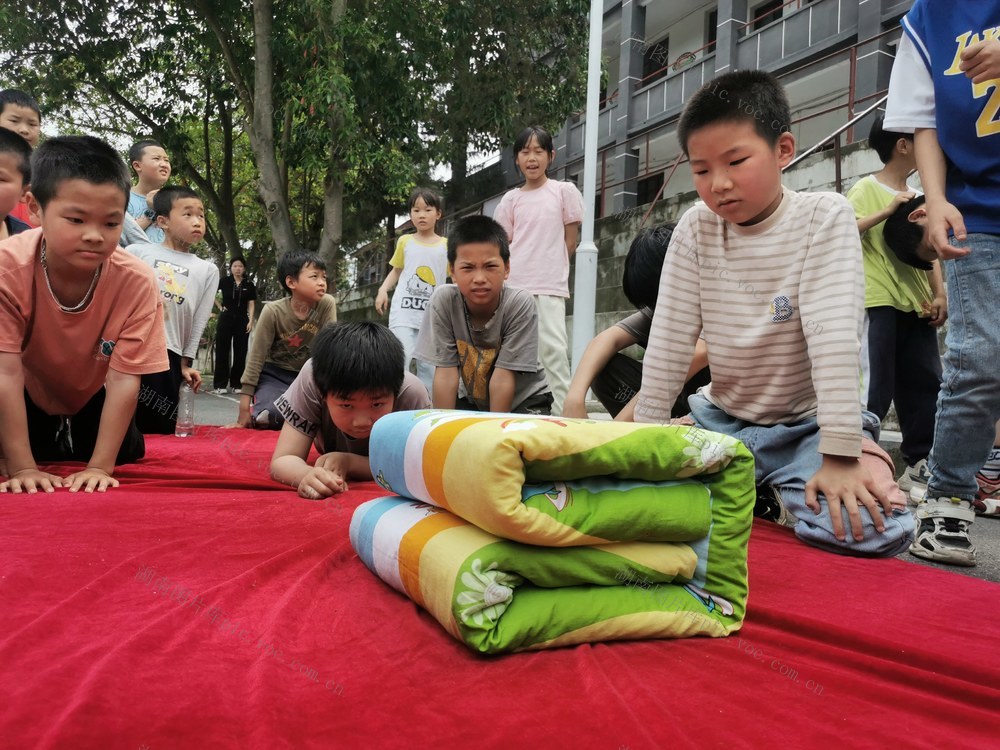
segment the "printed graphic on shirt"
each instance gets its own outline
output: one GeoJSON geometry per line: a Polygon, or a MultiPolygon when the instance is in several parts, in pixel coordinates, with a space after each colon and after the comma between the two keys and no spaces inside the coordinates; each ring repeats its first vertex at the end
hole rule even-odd
{"type": "Polygon", "coordinates": [[[116,344],[115,341],[99,338],[93,358],[100,361],[108,360],[110,357],[116,344]]]}
{"type": "Polygon", "coordinates": [[[419,266],[407,282],[405,291],[406,293],[401,300],[401,309],[425,310],[436,285],[435,275],[432,269],[426,266],[419,266]]]}
{"type": "MultiPolygon", "coordinates": [[[[989,98],[985,100],[983,109],[976,122],[976,136],[980,138],[1000,133],[1000,79],[991,79],[977,83],[969,83],[972,89],[972,94],[975,99],[982,99],[989,94],[989,98]]],[[[965,75],[965,71],[961,70],[960,65],[962,58],[962,53],[971,45],[980,43],[980,35],[969,30],[955,38],[956,50],[952,64],[943,74],[947,76],[954,75],[965,75]]],[[[983,41],[989,41],[995,39],[1000,35],[1000,26],[983,29],[983,41]]]]}
{"type": "MultiPolygon", "coordinates": [[[[154,269],[161,289],[161,293],[165,300],[173,302],[181,306],[185,300],[185,296],[188,284],[189,268],[178,266],[163,260],[155,260],[154,269]]],[[[168,311],[166,307],[164,311],[166,317],[168,311]]]]}
{"type": "Polygon", "coordinates": [[[274,403],[278,412],[284,419],[288,423],[295,429],[307,435],[311,436],[315,435],[319,428],[319,424],[304,417],[294,410],[289,401],[282,394],[274,403]]]}
{"type": "Polygon", "coordinates": [[[774,298],[770,306],[769,311],[772,321],[777,322],[783,322],[789,320],[793,316],[794,310],[788,297],[783,295],[779,295],[774,298]]]}
{"type": "Polygon", "coordinates": [[[316,334],[319,329],[314,323],[304,323],[299,329],[284,338],[285,343],[290,350],[296,350],[300,348],[306,340],[302,333],[316,334]]]}
{"type": "Polygon", "coordinates": [[[456,342],[460,363],[460,371],[467,390],[473,399],[480,401],[488,401],[488,381],[499,350],[491,348],[480,349],[470,342],[459,340],[456,342]]]}

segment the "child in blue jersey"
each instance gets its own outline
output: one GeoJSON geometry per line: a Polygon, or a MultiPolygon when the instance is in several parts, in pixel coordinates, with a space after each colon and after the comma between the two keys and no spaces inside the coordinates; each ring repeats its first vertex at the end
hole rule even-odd
{"type": "Polygon", "coordinates": [[[939,393],[927,495],[916,511],[921,526],[909,553],[922,558],[955,565],[975,566],[976,551],[969,538],[969,526],[975,518],[974,502],[979,491],[975,473],[984,463],[994,441],[995,425],[1000,415],[1000,373],[996,361],[1000,337],[1000,209],[1000,125],[997,121],[1000,86],[999,0],[957,3],[940,0],[917,0],[902,21],[904,31],[892,72],[884,127],[899,132],[913,131],[918,169],[926,196],[928,242],[943,261],[950,313],[942,388],[939,393]]]}

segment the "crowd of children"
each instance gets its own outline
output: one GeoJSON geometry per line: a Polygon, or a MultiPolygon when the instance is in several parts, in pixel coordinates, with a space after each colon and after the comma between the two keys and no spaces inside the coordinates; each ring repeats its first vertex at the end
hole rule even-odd
{"type": "MultiPolygon", "coordinates": [[[[866,556],[914,555],[952,564],[976,564],[968,528],[976,514],[1000,516],[1000,390],[995,360],[1000,341],[996,312],[1000,224],[993,207],[1000,192],[1000,150],[985,147],[1000,130],[981,117],[983,86],[1000,76],[1000,40],[982,32],[1000,1],[958,9],[917,1],[905,19],[885,118],[875,120],[868,140],[884,166],[847,193],[795,192],[782,185],[782,171],[796,153],[787,96],[772,75],[752,70],[720,75],[689,98],[677,127],[700,200],[676,222],[639,232],[625,259],[623,289],[638,311],[597,336],[586,349],[571,381],[565,321],[569,268],[584,210],[577,186],[548,178],[555,152],[548,132],[532,126],[518,135],[512,152],[525,184],[504,195],[493,217],[466,216],[441,238],[442,199],[428,188],[413,191],[408,206],[414,233],[400,237],[374,304],[390,323],[339,323],[322,258],[302,250],[280,258],[277,275],[289,296],[266,304],[254,321],[256,293],[238,257],[221,283],[225,340],[214,384],[217,392],[240,388],[238,426],[280,429],[271,475],[311,500],[344,492],[349,479],[372,479],[366,458],[373,423],[395,409],[446,408],[587,417],[586,396],[591,388],[615,419],[667,423],[678,419],[743,440],[755,456],[758,491],[773,497],[801,540],[829,551],[866,556]],[[899,417],[905,466],[899,485],[920,503],[911,513],[885,464],[864,462],[892,402],[899,417]],[[948,321],[943,373],[935,332],[948,321]],[[636,344],[646,350],[641,364],[621,351],[636,344]],[[918,168],[925,197],[906,182],[918,168]],[[246,363],[246,336],[256,330],[246,363]],[[314,444],[321,457],[306,462],[314,444]]],[[[143,432],[170,432],[179,385],[201,386],[194,359],[220,285],[218,268],[191,253],[205,233],[204,207],[194,191],[169,185],[170,158],[156,141],[139,140],[128,153],[137,183],[131,187],[124,162],[104,142],[88,137],[51,138],[36,148],[41,116],[34,101],[18,91],[0,94],[0,240],[0,311],[0,419],[6,491],[102,490],[115,485],[114,466],[143,456],[143,432]],[[62,478],[39,470],[36,461],[86,460],[86,468],[62,478]],[[68,368],[81,375],[70,386],[58,375],[68,368]]]]}

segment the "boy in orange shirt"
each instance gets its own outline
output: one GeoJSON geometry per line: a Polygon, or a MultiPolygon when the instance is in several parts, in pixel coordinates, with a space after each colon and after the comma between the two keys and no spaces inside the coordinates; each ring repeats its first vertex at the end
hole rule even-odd
{"type": "Polygon", "coordinates": [[[124,161],[102,140],[83,135],[48,139],[32,156],[32,184],[27,199],[30,210],[40,218],[41,226],[0,243],[0,367],[0,444],[3,452],[1,492],[51,492],[57,487],[91,492],[119,485],[112,475],[116,465],[137,460],[144,455],[144,441],[133,420],[142,374],[163,371],[167,366],[162,306],[153,270],[118,247],[130,185],[124,161]],[[37,462],[85,461],[87,467],[64,478],[38,469],[37,462]]]}

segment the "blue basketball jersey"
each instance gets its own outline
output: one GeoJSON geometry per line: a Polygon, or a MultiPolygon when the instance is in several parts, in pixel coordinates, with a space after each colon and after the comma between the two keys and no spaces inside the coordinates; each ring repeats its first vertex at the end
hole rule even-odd
{"type": "Polygon", "coordinates": [[[974,85],[959,68],[962,51],[972,44],[996,37],[1000,31],[1000,0],[981,0],[958,2],[942,0],[917,0],[901,24],[922,58],[933,79],[937,136],[947,160],[946,192],[948,200],[961,211],[968,231],[1000,234],[1000,78],[974,85]]]}

